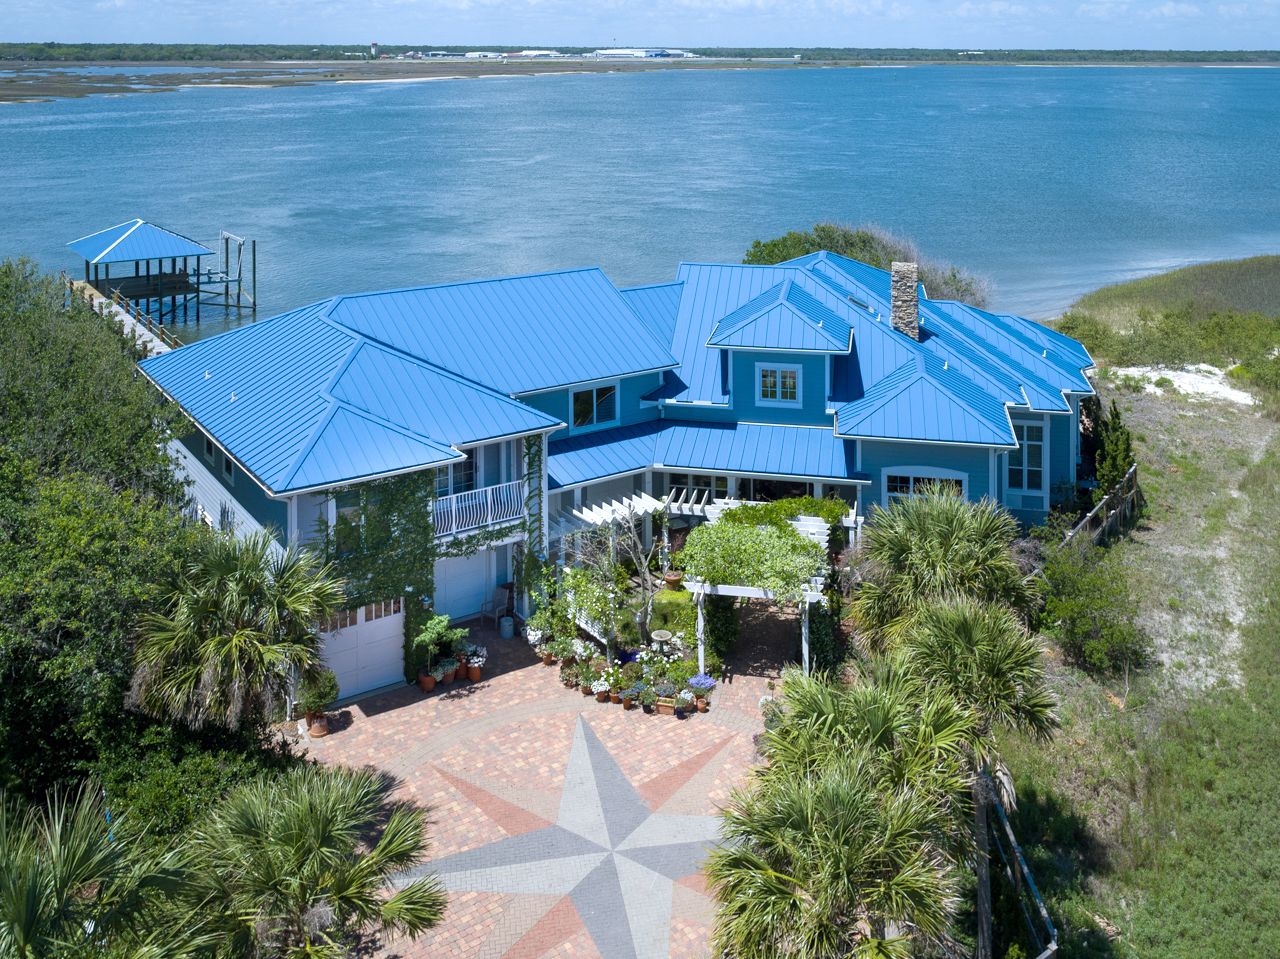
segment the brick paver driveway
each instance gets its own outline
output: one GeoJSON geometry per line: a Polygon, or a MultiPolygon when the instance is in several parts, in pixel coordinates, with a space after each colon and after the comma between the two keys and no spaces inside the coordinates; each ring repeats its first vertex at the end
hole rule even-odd
{"type": "Polygon", "coordinates": [[[488,646],[491,660],[481,683],[448,685],[427,696],[410,687],[365,699],[343,711],[329,737],[309,743],[310,754],[328,763],[375,766],[398,779],[399,795],[432,808],[434,849],[426,870],[439,874],[451,894],[443,925],[416,942],[391,942],[386,953],[408,957],[535,959],[556,956],[650,959],[706,956],[713,909],[698,868],[715,833],[715,809],[745,776],[754,755],[752,737],[760,728],[758,701],[768,682],[763,676],[737,675],[715,691],[710,711],[681,720],[602,703],[560,685],[557,670],[537,664],[521,639],[503,641],[477,628],[477,640],[488,646]]]}

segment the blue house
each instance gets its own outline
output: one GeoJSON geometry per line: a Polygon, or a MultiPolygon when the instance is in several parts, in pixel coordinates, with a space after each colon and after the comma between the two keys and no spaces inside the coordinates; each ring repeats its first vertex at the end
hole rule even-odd
{"type": "MultiPolygon", "coordinates": [[[[672,283],[618,290],[597,268],[336,297],[145,360],[141,370],[192,419],[195,429],[175,449],[193,482],[193,500],[210,523],[272,529],[281,540],[310,541],[349,504],[358,484],[403,473],[432,470],[436,535],[449,540],[486,531],[482,548],[436,562],[434,607],[458,619],[477,614],[512,575],[519,549],[558,556],[558,534],[599,504],[651,497],[678,501],[765,500],[800,494],[842,498],[857,519],[930,481],[943,481],[970,499],[991,497],[1031,524],[1074,491],[1079,453],[1080,399],[1090,394],[1091,357],[1080,343],[1029,320],[928,298],[912,264],[895,264],[892,274],[824,251],[774,266],[683,263],[672,283]]],[[[391,598],[345,613],[326,650],[346,696],[394,682],[401,676],[402,601],[391,598]]]]}

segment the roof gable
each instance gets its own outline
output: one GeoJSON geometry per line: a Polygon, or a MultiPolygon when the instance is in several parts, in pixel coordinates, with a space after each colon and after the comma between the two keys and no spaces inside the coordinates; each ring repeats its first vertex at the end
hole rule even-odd
{"type": "Polygon", "coordinates": [[[795,282],[794,278],[788,277],[717,321],[707,341],[707,346],[755,350],[847,353],[851,345],[852,329],[846,321],[795,282]]]}

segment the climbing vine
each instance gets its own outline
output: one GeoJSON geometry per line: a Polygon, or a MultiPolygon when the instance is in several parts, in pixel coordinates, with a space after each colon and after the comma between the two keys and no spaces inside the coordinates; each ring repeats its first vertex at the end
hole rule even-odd
{"type": "MultiPolygon", "coordinates": [[[[415,679],[409,673],[411,642],[432,613],[431,604],[435,595],[434,566],[440,558],[468,556],[525,532],[531,542],[542,543],[542,491],[540,481],[527,483],[524,519],[439,542],[434,527],[435,475],[431,469],[334,490],[330,497],[338,506],[336,521],[331,527],[324,518],[329,510],[322,510],[321,529],[324,555],[347,582],[347,603],[352,607],[404,596],[406,680],[415,679]]],[[[540,477],[543,462],[541,436],[525,438],[525,477],[540,477]]],[[[531,565],[535,577],[541,561],[536,557],[520,562],[530,551],[516,549],[515,580],[526,589],[531,565]]]]}
{"type": "Polygon", "coordinates": [[[543,498],[544,494],[541,479],[544,467],[544,437],[540,434],[524,437],[524,475],[526,479],[525,514],[525,526],[526,540],[517,551],[515,577],[517,588],[520,593],[533,593],[541,582],[546,559],[544,555],[543,498]]]}

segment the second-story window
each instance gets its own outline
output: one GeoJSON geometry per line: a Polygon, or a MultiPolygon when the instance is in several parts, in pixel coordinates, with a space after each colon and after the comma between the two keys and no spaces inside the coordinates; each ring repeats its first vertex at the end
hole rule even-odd
{"type": "Polygon", "coordinates": [[[475,461],[473,455],[468,455],[463,462],[453,464],[453,494],[468,492],[475,488],[475,461]]]}
{"type": "Polygon", "coordinates": [[[235,475],[235,469],[233,461],[225,452],[222,457],[222,470],[223,476],[228,485],[234,485],[235,475]]]}
{"type": "Polygon", "coordinates": [[[1008,485],[1010,489],[1017,490],[1040,491],[1043,485],[1043,451],[1044,431],[1042,426],[1026,424],[1013,424],[1020,446],[1010,452],[1008,460],[1008,485]]]}
{"type": "Polygon", "coordinates": [[[758,401],[765,405],[800,405],[800,368],[796,366],[781,366],[757,364],[758,401]]]}
{"type": "Polygon", "coordinates": [[[577,428],[601,425],[612,423],[618,419],[617,398],[617,387],[613,384],[575,391],[572,395],[572,406],[573,426],[577,428]]]}

